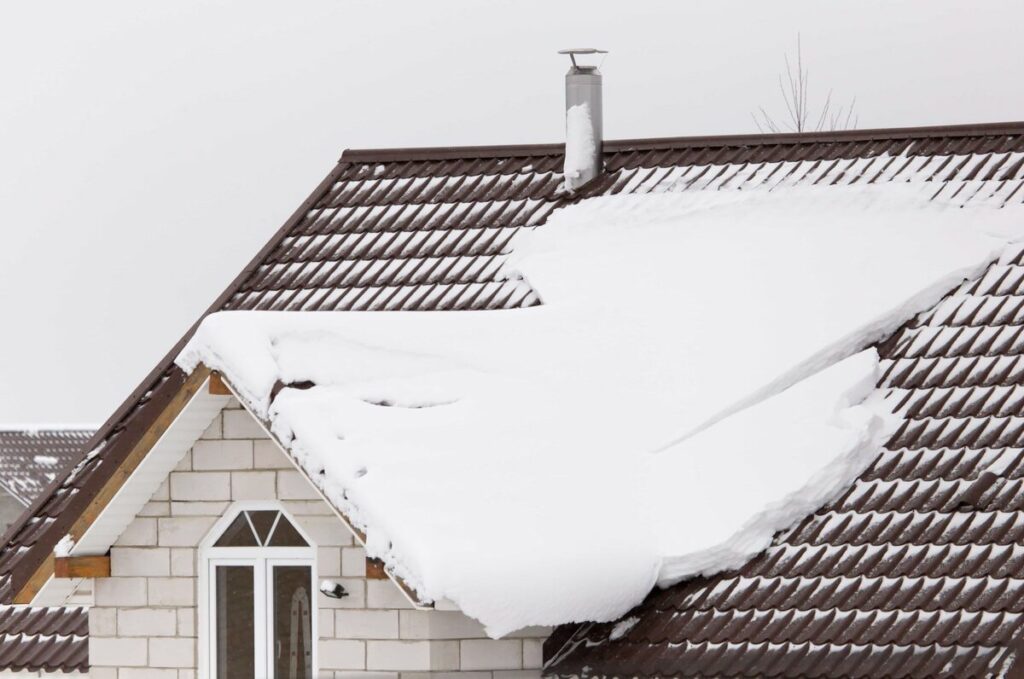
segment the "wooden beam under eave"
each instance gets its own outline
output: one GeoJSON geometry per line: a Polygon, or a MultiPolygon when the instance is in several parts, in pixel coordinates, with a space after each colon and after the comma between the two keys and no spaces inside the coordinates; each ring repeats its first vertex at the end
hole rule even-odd
{"type": "Polygon", "coordinates": [[[384,563],[381,559],[366,557],[366,571],[365,576],[367,579],[386,580],[389,578],[384,563]]]}
{"type": "Polygon", "coordinates": [[[209,388],[209,393],[212,395],[233,396],[233,393],[219,372],[212,372],[210,376],[209,388]]]}
{"type": "MultiPolygon", "coordinates": [[[[211,372],[205,365],[200,364],[189,375],[170,401],[153,422],[100,490],[72,525],[68,533],[75,542],[80,539],[136,469],[149,451],[166,431],[191,400],[207,382],[211,372]]],[[[12,599],[15,604],[29,605],[54,573],[55,557],[50,553],[12,599]]]]}
{"type": "Polygon", "coordinates": [[[110,577],[111,571],[110,556],[101,555],[99,556],[78,556],[54,557],[54,578],[103,578],[110,577]]]}

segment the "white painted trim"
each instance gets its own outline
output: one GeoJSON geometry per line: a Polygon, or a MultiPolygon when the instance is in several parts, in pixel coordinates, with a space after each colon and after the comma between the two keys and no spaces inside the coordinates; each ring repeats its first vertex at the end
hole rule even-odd
{"type": "Polygon", "coordinates": [[[30,605],[35,606],[63,606],[76,592],[78,587],[82,581],[81,579],[57,578],[51,576],[44,584],[34,596],[30,605]]]}
{"type": "MultiPolygon", "coordinates": [[[[275,557],[266,558],[266,598],[265,609],[267,613],[265,617],[266,633],[266,660],[268,669],[274,665],[274,620],[272,615],[275,590],[275,585],[272,576],[273,569],[277,566],[306,566],[310,568],[310,645],[311,657],[310,662],[312,670],[310,676],[318,677],[318,652],[319,642],[317,598],[319,593],[317,566],[315,559],[311,561],[307,558],[299,559],[275,557]]],[[[272,672],[268,672],[268,676],[272,676],[272,672]]]]}
{"type": "Polygon", "coordinates": [[[140,463],[92,524],[70,550],[71,556],[105,554],[151,498],[189,450],[206,430],[217,415],[232,397],[210,394],[208,377],[170,425],[144,456],[140,463]]]}
{"type": "MultiPolygon", "coordinates": [[[[70,556],[105,555],[156,491],[232,397],[209,393],[209,379],[207,379],[144,456],[140,463],[80,539],[71,547],[70,556]]],[[[63,605],[74,592],[79,582],[55,578],[51,575],[33,598],[32,605],[63,605]]]]}
{"type": "MultiPolygon", "coordinates": [[[[218,520],[214,523],[198,546],[201,551],[241,549],[253,549],[249,547],[214,547],[214,544],[224,531],[234,520],[237,515],[243,511],[278,511],[292,523],[301,536],[314,549],[316,543],[302,526],[279,500],[248,500],[232,502],[218,520]]],[[[287,548],[273,547],[268,547],[264,549],[308,549],[291,547],[287,548]]]]}
{"type": "Polygon", "coordinates": [[[272,619],[269,613],[272,608],[272,580],[268,575],[275,564],[309,565],[311,572],[310,608],[312,645],[312,676],[317,676],[319,641],[317,603],[318,554],[317,544],[278,500],[262,501],[241,501],[232,503],[206,534],[198,548],[198,658],[198,679],[210,679],[215,676],[216,652],[214,638],[215,623],[214,584],[214,568],[218,565],[251,565],[254,569],[255,629],[264,630],[264,634],[257,634],[255,647],[257,676],[270,676],[271,659],[272,619]],[[308,547],[215,547],[214,543],[242,511],[276,510],[292,524],[307,543],[308,547]]]}
{"type": "MultiPolygon", "coordinates": [[[[200,632],[200,645],[206,649],[208,659],[199,666],[200,676],[216,677],[215,665],[217,661],[217,650],[214,642],[215,618],[215,605],[212,599],[214,591],[211,585],[215,577],[215,571],[218,566],[247,566],[253,569],[254,616],[253,625],[255,630],[261,629],[265,624],[266,609],[265,600],[260,598],[260,592],[265,591],[266,585],[264,581],[265,571],[255,558],[211,558],[201,562],[200,580],[205,573],[208,595],[201,603],[200,622],[206,621],[206,633],[200,632]]],[[[259,659],[265,656],[265,635],[254,634],[254,665],[256,677],[263,676],[260,672],[261,664],[259,659]]]]}

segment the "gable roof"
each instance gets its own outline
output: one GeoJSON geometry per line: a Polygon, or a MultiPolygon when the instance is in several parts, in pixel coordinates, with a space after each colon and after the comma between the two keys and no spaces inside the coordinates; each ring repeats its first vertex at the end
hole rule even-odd
{"type": "MultiPolygon", "coordinates": [[[[623,141],[605,143],[606,173],[574,196],[561,192],[562,145],[366,151],[346,151],[335,168],[210,308],[294,310],[502,309],[536,305],[539,299],[521,281],[505,279],[498,274],[509,240],[519,229],[537,226],[557,207],[594,195],[654,191],[669,183],[683,190],[771,183],[812,184],[900,181],[934,181],[937,193],[952,201],[983,201],[993,204],[1020,199],[1024,160],[1024,124],[866,131],[805,135],[775,135],[623,141]]],[[[55,544],[91,503],[185,382],[185,376],[172,362],[191,330],[87,444],[92,453],[37,501],[21,523],[11,528],[0,555],[0,597],[27,601],[48,576],[45,564],[55,544]]]]}
{"type": "Polygon", "coordinates": [[[83,446],[94,434],[94,429],[76,428],[25,428],[0,430],[0,488],[8,493],[26,507],[80,455],[83,446]]]}

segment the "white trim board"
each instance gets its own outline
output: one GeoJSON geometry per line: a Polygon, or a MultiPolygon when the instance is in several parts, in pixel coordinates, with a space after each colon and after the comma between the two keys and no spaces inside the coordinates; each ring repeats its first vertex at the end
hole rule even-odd
{"type": "MultiPolygon", "coordinates": [[[[208,378],[142,459],[136,468],[70,551],[71,556],[102,555],[107,552],[155,493],[184,456],[206,430],[217,415],[231,400],[230,396],[210,394],[208,378]]],[[[68,580],[61,582],[51,576],[33,599],[33,605],[62,605],[74,590],[75,584],[68,580]]]]}

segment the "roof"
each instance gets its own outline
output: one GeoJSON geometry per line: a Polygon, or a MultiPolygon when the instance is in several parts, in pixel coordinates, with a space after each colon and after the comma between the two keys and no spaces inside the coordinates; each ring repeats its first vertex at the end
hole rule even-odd
{"type": "Polygon", "coordinates": [[[0,606],[0,666],[9,671],[88,672],[88,610],[82,607],[54,608],[15,606],[0,606]]]}
{"type": "MultiPolygon", "coordinates": [[[[982,201],[997,206],[1024,197],[1024,123],[793,135],[764,135],[605,142],[605,173],[575,196],[561,192],[562,145],[346,151],[333,170],[208,310],[363,310],[507,309],[539,304],[538,296],[521,281],[505,279],[499,272],[510,239],[519,229],[537,227],[558,207],[593,195],[671,190],[703,190],[780,183],[791,185],[915,181],[934,183],[935,193],[948,201],[982,201]]],[[[87,447],[95,451],[34,504],[21,523],[12,527],[0,555],[1,596],[9,601],[27,585],[54,546],[140,440],[186,377],[172,362],[191,330],[92,438],[87,447]]]]}
{"type": "Polygon", "coordinates": [[[7,430],[0,429],[0,487],[19,501],[23,505],[27,506],[81,454],[83,446],[94,433],[93,429],[39,428],[20,428],[7,430]]]}
{"type": "Polygon", "coordinates": [[[562,676],[719,677],[982,677],[1012,666],[1024,621],[1024,296],[1024,248],[1009,261],[990,265],[983,275],[964,283],[933,308],[878,345],[885,371],[880,387],[895,404],[903,423],[871,465],[841,497],[781,535],[767,551],[737,571],[695,580],[652,593],[645,602],[614,623],[563,626],[544,648],[550,673],[562,676]]]}
{"type": "MultiPolygon", "coordinates": [[[[208,316],[175,362],[185,370],[214,369],[346,522],[359,531],[367,552],[416,592],[418,602],[451,601],[496,637],[527,626],[613,618],[640,603],[652,588],[652,572],[661,584],[741,566],[769,545],[774,535],[818,509],[853,482],[891,435],[891,406],[879,395],[864,402],[881,371],[874,344],[989,264],[1013,237],[1024,239],[1024,205],[994,211],[978,200],[963,209],[944,200],[929,202],[934,186],[916,181],[840,186],[750,188],[599,197],[558,209],[541,228],[515,235],[506,276],[528,282],[542,296],[543,306],[511,313],[360,313],[297,311],[227,311],[208,316]],[[602,520],[565,529],[562,521],[601,495],[611,499],[602,520]],[[873,285],[862,282],[869,262],[873,285]],[[478,465],[482,449],[491,464],[478,465]]],[[[103,553],[119,531],[82,553],[103,553]]]]}

